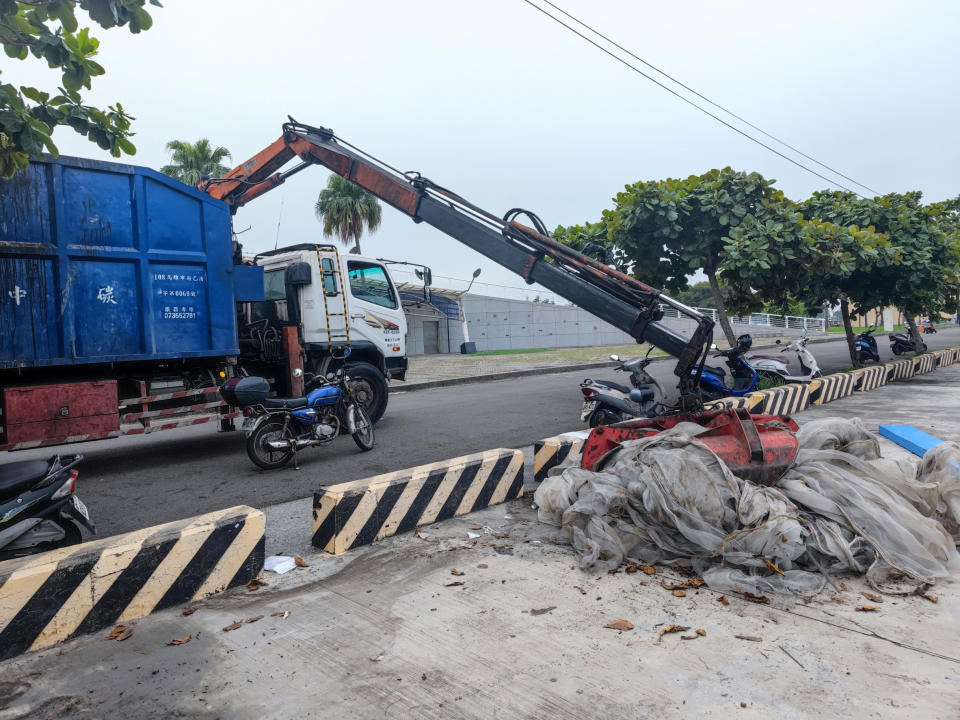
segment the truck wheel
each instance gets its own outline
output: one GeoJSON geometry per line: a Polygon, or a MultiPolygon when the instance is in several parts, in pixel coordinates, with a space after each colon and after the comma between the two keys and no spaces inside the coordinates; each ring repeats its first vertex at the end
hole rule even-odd
{"type": "Polygon", "coordinates": [[[350,383],[357,401],[364,408],[374,425],[382,417],[386,409],[388,398],[388,386],[386,378],[377,368],[367,363],[359,363],[346,365],[346,372],[350,379],[350,383]]]}

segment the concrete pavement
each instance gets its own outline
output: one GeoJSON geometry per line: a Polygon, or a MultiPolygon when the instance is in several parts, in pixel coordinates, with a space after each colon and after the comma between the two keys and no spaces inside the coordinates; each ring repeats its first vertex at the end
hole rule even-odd
{"type": "MultiPolygon", "coordinates": [[[[425,528],[422,536],[400,536],[340,557],[309,554],[309,512],[297,520],[305,544],[297,547],[310,566],[282,576],[265,574],[268,586],[255,592],[236,591],[204,601],[189,617],[171,609],[137,622],[131,638],[120,643],[93,636],[1,664],[0,720],[17,717],[166,718],[416,717],[420,718],[751,717],[954,718],[960,701],[960,584],[945,581],[931,591],[937,603],[918,597],[886,596],[873,612],[857,612],[868,589],[859,579],[837,578],[844,583],[808,602],[776,597],[766,606],[693,588],[680,599],[660,585],[682,579],[671,570],[655,574],[585,574],[553,528],[538,523],[527,499],[425,528]],[[634,629],[621,631],[603,627],[614,620],[629,620],[634,629]],[[660,635],[667,625],[684,625],[690,630],[660,635]],[[190,635],[190,642],[175,647],[166,643],[190,635]]],[[[821,416],[861,417],[874,431],[879,423],[913,424],[939,437],[960,441],[960,365],[799,413],[800,424],[821,416]]],[[[883,439],[884,455],[905,453],[883,439]]],[[[294,536],[272,542],[294,551],[294,536]]]]}

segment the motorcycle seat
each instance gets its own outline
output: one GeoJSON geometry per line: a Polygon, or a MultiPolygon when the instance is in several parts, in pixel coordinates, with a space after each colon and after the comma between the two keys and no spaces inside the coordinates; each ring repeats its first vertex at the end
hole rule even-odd
{"type": "Polygon", "coordinates": [[[710,366],[704,365],[704,370],[713,373],[719,377],[723,377],[727,374],[724,368],[717,366],[710,366]]]}
{"type": "Polygon", "coordinates": [[[265,409],[280,409],[293,410],[307,407],[307,397],[300,397],[298,398],[266,398],[262,403],[265,409]]]}
{"type": "Polygon", "coordinates": [[[754,355],[749,358],[748,361],[761,360],[769,360],[774,361],[778,363],[789,364],[789,360],[782,355],[777,356],[769,355],[754,355]]]}
{"type": "Polygon", "coordinates": [[[50,465],[45,461],[41,460],[29,460],[10,463],[0,466],[0,495],[7,496],[17,495],[28,489],[47,474],[50,465]]]}
{"type": "Polygon", "coordinates": [[[625,394],[629,393],[631,389],[625,386],[612,381],[602,380],[595,380],[594,383],[601,386],[616,390],[625,394]]]}

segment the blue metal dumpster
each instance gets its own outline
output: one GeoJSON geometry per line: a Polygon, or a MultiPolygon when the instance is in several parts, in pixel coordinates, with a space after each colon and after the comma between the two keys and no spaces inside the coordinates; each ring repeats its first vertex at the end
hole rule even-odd
{"type": "Polygon", "coordinates": [[[237,355],[238,351],[235,301],[258,297],[238,297],[234,287],[257,287],[257,279],[245,276],[261,272],[260,268],[233,266],[230,213],[226,204],[153,170],[129,165],[67,157],[37,160],[11,180],[0,180],[0,369],[237,355]]]}

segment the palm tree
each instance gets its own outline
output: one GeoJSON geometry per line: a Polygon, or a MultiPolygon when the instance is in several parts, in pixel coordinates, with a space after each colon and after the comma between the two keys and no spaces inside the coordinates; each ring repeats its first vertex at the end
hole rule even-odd
{"type": "Polygon", "coordinates": [[[349,252],[360,254],[360,240],[365,226],[371,233],[376,231],[381,223],[381,205],[375,196],[352,182],[334,173],[329,179],[326,188],[321,191],[315,206],[315,213],[318,219],[323,219],[323,235],[328,238],[336,235],[344,246],[355,245],[349,252]]]}
{"type": "Polygon", "coordinates": [[[207,138],[203,138],[194,143],[176,140],[167,143],[166,148],[171,154],[172,164],[163,166],[160,172],[195,188],[204,177],[221,177],[231,169],[220,162],[224,159],[231,158],[231,153],[224,147],[217,147],[213,149],[210,142],[207,138]]]}

